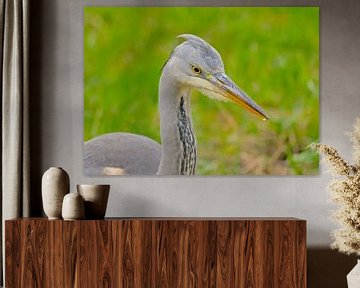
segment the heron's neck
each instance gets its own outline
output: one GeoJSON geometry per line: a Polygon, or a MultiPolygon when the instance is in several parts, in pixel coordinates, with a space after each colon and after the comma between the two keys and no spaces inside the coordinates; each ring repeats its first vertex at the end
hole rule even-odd
{"type": "Polygon", "coordinates": [[[157,175],[193,175],[195,171],[196,161],[196,142],[191,123],[190,100],[190,88],[184,87],[175,81],[165,67],[160,80],[159,91],[160,130],[162,146],[162,156],[157,175]]]}

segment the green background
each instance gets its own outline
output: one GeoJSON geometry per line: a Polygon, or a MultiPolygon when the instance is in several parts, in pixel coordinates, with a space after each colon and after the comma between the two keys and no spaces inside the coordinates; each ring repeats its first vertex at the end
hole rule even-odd
{"type": "Polygon", "coordinates": [[[319,157],[307,149],[308,144],[319,141],[319,9],[315,7],[247,7],[205,8],[171,7],[85,7],[84,16],[84,141],[108,132],[129,132],[145,135],[160,142],[157,102],[158,84],[162,66],[175,46],[180,43],[176,36],[185,33],[191,33],[200,36],[218,50],[222,57],[226,73],[270,115],[270,121],[263,122],[240,107],[229,102],[218,102],[194,91],[192,97],[192,118],[198,145],[198,162],[196,175],[284,175],[317,174],[319,169],[319,157]]]}

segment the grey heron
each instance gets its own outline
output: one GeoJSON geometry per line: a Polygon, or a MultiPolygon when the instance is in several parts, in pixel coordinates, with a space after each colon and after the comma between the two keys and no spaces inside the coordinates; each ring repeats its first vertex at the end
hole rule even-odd
{"type": "Polygon", "coordinates": [[[184,34],[177,36],[185,40],[174,49],[169,58],[163,66],[159,84],[159,104],[161,145],[155,141],[144,136],[128,133],[111,133],[96,137],[84,143],[84,166],[85,174],[90,176],[109,175],[195,175],[197,152],[196,138],[192,126],[190,103],[191,90],[196,89],[211,98],[219,100],[228,100],[242,106],[262,119],[267,121],[268,117],[260,107],[225,74],[223,62],[219,53],[209,44],[199,37],[191,34],[184,34]]]}

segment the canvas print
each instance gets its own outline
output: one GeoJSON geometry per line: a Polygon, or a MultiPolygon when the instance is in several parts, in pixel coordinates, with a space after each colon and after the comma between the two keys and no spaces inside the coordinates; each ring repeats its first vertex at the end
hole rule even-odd
{"type": "Polygon", "coordinates": [[[83,159],[84,173],[88,176],[149,175],[313,175],[319,172],[319,158],[308,147],[311,143],[319,141],[319,7],[85,7],[84,12],[84,155],[83,159]]]}

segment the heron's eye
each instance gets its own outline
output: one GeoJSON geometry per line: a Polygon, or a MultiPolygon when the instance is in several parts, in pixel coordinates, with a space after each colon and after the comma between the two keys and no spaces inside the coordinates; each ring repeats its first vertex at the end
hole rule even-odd
{"type": "Polygon", "coordinates": [[[200,68],[196,66],[192,65],[192,71],[196,74],[200,74],[202,72],[200,68]]]}

